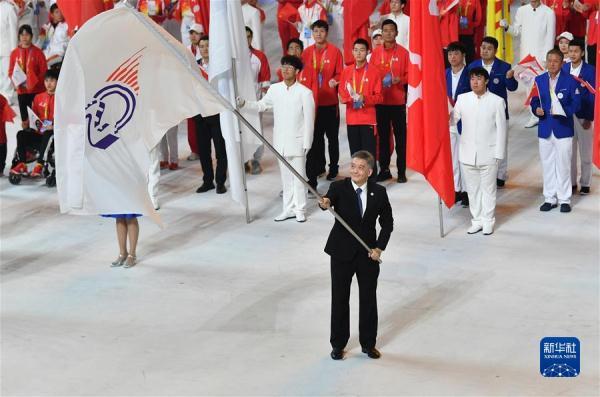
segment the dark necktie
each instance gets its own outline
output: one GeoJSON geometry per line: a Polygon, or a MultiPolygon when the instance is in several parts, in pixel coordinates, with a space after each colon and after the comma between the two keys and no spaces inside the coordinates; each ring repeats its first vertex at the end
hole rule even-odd
{"type": "Polygon", "coordinates": [[[363,214],[363,205],[361,197],[362,189],[360,188],[358,188],[356,189],[357,201],[359,213],[360,218],[362,218],[363,214]]]}

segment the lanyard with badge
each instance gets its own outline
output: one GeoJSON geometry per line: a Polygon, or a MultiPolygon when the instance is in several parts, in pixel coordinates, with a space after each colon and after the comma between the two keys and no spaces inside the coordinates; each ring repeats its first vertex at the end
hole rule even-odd
{"type": "Polygon", "coordinates": [[[385,58],[385,47],[382,52],[380,61],[382,66],[383,66],[385,62],[385,68],[389,68],[389,72],[384,76],[382,83],[384,88],[389,88],[392,86],[393,76],[393,72],[392,67],[393,69],[394,56],[396,55],[397,45],[396,43],[393,48],[391,56],[389,60],[385,58]]]}
{"type": "Polygon", "coordinates": [[[465,30],[468,26],[468,12],[469,6],[471,2],[468,0],[464,9],[464,14],[462,11],[460,7],[459,8],[460,19],[459,20],[460,28],[465,30]]]}
{"type": "MultiPolygon", "coordinates": [[[[366,77],[368,68],[368,64],[365,64],[363,74],[361,79],[360,86],[359,90],[357,90],[356,81],[356,67],[354,68],[353,73],[353,83],[352,87],[354,92],[357,96],[362,95],[364,84],[366,77]]],[[[363,107],[364,105],[364,99],[359,99],[361,100],[354,100],[353,103],[353,109],[359,109],[363,107]]]]}
{"type": "MultiPolygon", "coordinates": [[[[318,71],[317,78],[318,76],[318,87],[320,88],[322,87],[323,79],[323,73],[324,65],[327,53],[327,48],[326,48],[323,53],[321,57],[320,67],[318,71]]],[[[313,68],[316,72],[317,68],[316,50],[317,51],[316,45],[313,52],[313,68]]]]}

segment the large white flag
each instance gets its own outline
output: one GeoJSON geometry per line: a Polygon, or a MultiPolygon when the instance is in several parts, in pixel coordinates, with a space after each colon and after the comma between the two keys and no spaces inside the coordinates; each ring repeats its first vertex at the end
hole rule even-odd
{"type": "Polygon", "coordinates": [[[165,31],[148,18],[129,8],[118,8],[98,15],[87,22],[70,41],[64,60],[56,92],[55,135],[57,183],[61,212],[75,214],[110,214],[133,213],[149,215],[158,220],[147,192],[150,149],[156,146],[169,127],[199,113],[207,116],[221,112],[225,107],[219,100],[215,91],[205,82],[193,75],[200,72],[191,54],[165,31]]]}
{"type": "MultiPolygon", "coordinates": [[[[210,21],[211,19],[209,50],[209,81],[235,108],[235,87],[238,91],[237,95],[243,98],[256,98],[256,91],[253,80],[250,62],[250,52],[248,47],[240,1],[210,0],[210,21]],[[235,67],[235,82],[234,79],[234,65],[235,67]]],[[[251,159],[260,142],[250,130],[242,124],[243,160],[240,151],[240,125],[234,114],[230,111],[225,111],[220,114],[221,128],[226,144],[230,185],[233,199],[244,204],[243,177],[241,163],[251,159]]],[[[244,108],[239,112],[261,133],[260,119],[257,111],[244,108]]]]}

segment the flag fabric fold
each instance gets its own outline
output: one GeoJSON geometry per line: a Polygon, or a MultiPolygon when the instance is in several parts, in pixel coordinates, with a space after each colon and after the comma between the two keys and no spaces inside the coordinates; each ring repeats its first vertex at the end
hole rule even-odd
{"type": "Polygon", "coordinates": [[[368,30],[369,30],[369,18],[377,6],[377,0],[343,0],[343,6],[344,10],[343,14],[344,20],[344,60],[346,65],[353,64],[354,60],[352,53],[353,44],[356,39],[361,38],[366,40],[370,43],[371,41],[368,30]]]}
{"type": "Polygon", "coordinates": [[[196,114],[210,115],[220,113],[225,107],[213,89],[205,81],[192,75],[199,72],[193,57],[185,47],[147,17],[127,7],[123,7],[104,12],[86,22],[72,39],[64,58],[61,74],[69,77],[59,80],[56,92],[55,127],[55,147],[58,193],[61,212],[82,215],[135,213],[147,215],[160,222],[150,201],[147,188],[150,163],[149,153],[160,141],[167,129],[196,114]]]}
{"type": "Polygon", "coordinates": [[[407,166],[423,175],[448,207],[454,205],[455,197],[450,145],[448,103],[446,96],[439,94],[446,92],[446,87],[439,20],[439,11],[435,0],[411,2],[411,16],[409,53],[408,94],[407,105],[408,109],[407,166]]]}

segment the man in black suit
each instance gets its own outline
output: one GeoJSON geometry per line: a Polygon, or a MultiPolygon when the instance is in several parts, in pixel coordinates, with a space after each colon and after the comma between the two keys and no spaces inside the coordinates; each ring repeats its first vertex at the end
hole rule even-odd
{"type": "Polygon", "coordinates": [[[387,246],[393,227],[392,209],[385,188],[368,178],[373,172],[375,160],[368,151],[357,151],[352,156],[350,178],[334,182],[330,186],[329,190],[318,205],[323,209],[332,207],[341,216],[372,250],[368,252],[336,219],[324,250],[331,258],[332,296],[331,323],[331,334],[330,341],[333,348],[330,356],[335,360],[343,359],[344,349],[349,338],[349,303],[351,282],[355,272],[359,286],[359,336],[362,352],[375,359],[380,358],[380,353],[376,348],[377,324],[378,320],[376,294],[377,280],[380,269],[378,261],[382,252],[387,246]],[[376,223],[379,218],[381,230],[377,239],[376,223]]]}

